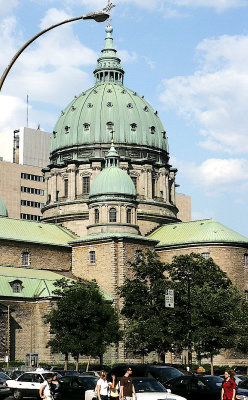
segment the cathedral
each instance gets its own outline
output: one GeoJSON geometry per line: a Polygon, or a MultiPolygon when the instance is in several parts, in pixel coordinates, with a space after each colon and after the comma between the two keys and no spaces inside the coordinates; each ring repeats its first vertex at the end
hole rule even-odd
{"type": "MultiPolygon", "coordinates": [[[[45,183],[45,199],[41,222],[25,221],[9,218],[4,202],[0,201],[0,264],[1,284],[0,305],[2,314],[1,327],[0,357],[23,361],[28,357],[36,357],[41,362],[58,362],[64,360],[60,356],[52,354],[46,344],[50,336],[49,327],[44,324],[43,317],[57,301],[53,294],[53,282],[63,276],[70,278],[79,277],[88,280],[95,279],[105,295],[119,309],[118,287],[122,285],[129,270],[129,263],[147,249],[156,250],[162,261],[171,261],[172,256],[197,252],[207,258],[211,257],[231,278],[248,300],[248,239],[212,219],[197,221],[181,222],[178,216],[178,209],[176,204],[175,181],[177,169],[170,165],[167,134],[158,114],[147,101],[136,92],[124,86],[124,71],[113,43],[113,28],[107,23],[105,44],[94,72],[95,86],[76,96],[61,113],[52,133],[50,163],[43,171],[45,183]]],[[[130,361],[130,354],[123,343],[108,352],[105,362],[112,363],[130,361]]],[[[237,364],[240,355],[230,354],[224,362],[237,364]]]]}

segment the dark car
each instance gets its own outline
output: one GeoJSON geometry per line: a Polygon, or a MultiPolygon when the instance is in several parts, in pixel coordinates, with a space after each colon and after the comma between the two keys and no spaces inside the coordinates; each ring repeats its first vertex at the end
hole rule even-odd
{"type": "Polygon", "coordinates": [[[68,375],[64,376],[59,380],[61,384],[61,399],[66,400],[77,399],[81,399],[81,400],[85,398],[85,392],[88,390],[95,390],[96,385],[99,378],[96,377],[91,375],[85,375],[81,376],[73,375],[68,375]]]}
{"type": "Polygon", "coordinates": [[[248,399],[248,379],[247,379],[243,381],[238,384],[237,391],[236,399],[245,400],[247,397],[248,399]]]}
{"type": "Polygon", "coordinates": [[[165,387],[171,390],[171,392],[179,395],[184,397],[188,400],[219,400],[221,396],[221,391],[223,379],[217,376],[209,375],[198,376],[196,375],[187,375],[183,376],[172,379],[165,384],[165,387]]]}
{"type": "Polygon", "coordinates": [[[147,377],[157,379],[160,383],[164,384],[169,380],[176,377],[184,376],[184,374],[177,369],[173,367],[169,366],[154,365],[136,364],[122,364],[111,369],[110,373],[108,375],[108,379],[111,380],[111,375],[115,375],[118,378],[122,377],[125,374],[127,366],[130,366],[132,369],[132,376],[135,377],[135,376],[142,377],[147,377]]]}
{"type": "Polygon", "coordinates": [[[9,376],[2,372],[0,372],[0,399],[3,399],[11,395],[11,391],[5,384],[5,382],[10,378],[9,376]]]}

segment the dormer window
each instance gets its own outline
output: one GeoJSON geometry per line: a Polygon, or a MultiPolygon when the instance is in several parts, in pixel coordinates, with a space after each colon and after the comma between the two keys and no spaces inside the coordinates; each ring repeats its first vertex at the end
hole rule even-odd
{"type": "Polygon", "coordinates": [[[10,282],[10,286],[12,287],[13,293],[21,293],[23,288],[22,283],[23,282],[19,280],[15,280],[15,281],[10,282]]]}
{"type": "Polygon", "coordinates": [[[88,105],[88,108],[92,108],[93,106],[93,104],[92,103],[88,103],[87,107],[88,105]]]}
{"type": "Polygon", "coordinates": [[[84,130],[84,132],[89,132],[90,130],[90,124],[89,123],[85,123],[83,124],[84,130]]]}
{"type": "Polygon", "coordinates": [[[145,113],[146,112],[150,111],[149,110],[149,109],[146,105],[144,108],[145,113]]]}
{"type": "Polygon", "coordinates": [[[76,110],[76,107],[74,106],[72,106],[71,110],[74,111],[76,110]]]}
{"type": "Polygon", "coordinates": [[[130,123],[130,128],[132,132],[136,132],[137,128],[137,124],[136,123],[132,123],[131,125],[130,123]]]}
{"type": "Polygon", "coordinates": [[[154,126],[151,126],[150,129],[151,134],[155,134],[156,130],[154,126]]]}
{"type": "Polygon", "coordinates": [[[65,133],[68,134],[70,130],[70,126],[65,126],[65,133]]]}
{"type": "Polygon", "coordinates": [[[113,131],[114,125],[114,123],[112,122],[107,122],[106,127],[108,131],[113,131]]]}
{"type": "Polygon", "coordinates": [[[113,103],[111,102],[107,102],[107,107],[113,107],[113,103]]]}
{"type": "Polygon", "coordinates": [[[132,109],[133,107],[134,106],[130,103],[128,103],[127,106],[128,109],[132,109]]]}
{"type": "Polygon", "coordinates": [[[166,139],[166,131],[162,131],[163,139],[166,139]]]}
{"type": "Polygon", "coordinates": [[[53,137],[56,138],[56,131],[53,131],[53,137]]]}

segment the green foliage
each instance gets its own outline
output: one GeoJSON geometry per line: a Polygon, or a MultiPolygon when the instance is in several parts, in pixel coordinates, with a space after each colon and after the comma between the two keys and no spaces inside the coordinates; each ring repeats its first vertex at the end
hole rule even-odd
{"type": "Polygon", "coordinates": [[[80,354],[95,357],[104,353],[106,346],[119,341],[120,335],[118,317],[112,305],[105,301],[96,282],[69,281],[64,278],[56,282],[57,288],[54,293],[59,296],[57,303],[57,307],[52,309],[50,313],[45,316],[45,322],[50,324],[50,328],[53,338],[49,340],[48,346],[51,346],[53,352],[61,352],[65,354],[71,353],[75,358],[80,354]]]}
{"type": "Polygon", "coordinates": [[[189,341],[189,312],[191,321],[192,339],[192,346],[199,359],[205,356],[212,356],[218,354],[221,348],[230,349],[237,345],[244,350],[248,343],[248,331],[247,327],[248,306],[243,301],[240,293],[227,276],[211,259],[205,259],[199,254],[182,255],[174,258],[171,263],[165,264],[161,262],[155,252],[148,251],[144,256],[131,265],[133,272],[133,278],[126,278],[124,284],[120,289],[120,294],[124,301],[122,314],[126,320],[125,335],[129,348],[146,355],[150,351],[155,351],[163,353],[169,350],[179,352],[188,347],[189,341]],[[175,297],[175,309],[165,309],[165,289],[174,289],[175,297]]]}

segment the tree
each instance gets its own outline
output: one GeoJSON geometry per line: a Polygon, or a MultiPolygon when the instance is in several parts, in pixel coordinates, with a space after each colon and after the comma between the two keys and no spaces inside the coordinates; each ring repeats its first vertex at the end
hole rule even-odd
{"type": "Polygon", "coordinates": [[[106,302],[96,282],[69,281],[63,278],[56,282],[57,289],[53,292],[58,296],[57,306],[51,310],[49,314],[45,316],[45,322],[50,324],[50,330],[53,336],[48,342],[48,346],[51,346],[53,352],[61,352],[66,355],[70,353],[78,362],[79,355],[95,356],[100,356],[105,352],[106,348],[109,344],[118,342],[120,339],[120,331],[119,327],[118,316],[112,305],[106,302]]]}
{"type": "Polygon", "coordinates": [[[163,264],[155,253],[148,251],[143,258],[132,264],[133,277],[127,278],[120,289],[120,293],[124,301],[122,312],[127,321],[125,335],[131,347],[144,354],[152,351],[165,352],[169,350],[180,352],[184,349],[192,347],[199,359],[204,356],[212,357],[219,353],[222,348],[229,349],[235,347],[236,339],[243,332],[240,332],[238,321],[241,317],[240,312],[242,301],[241,294],[224,272],[217,266],[211,258],[206,260],[199,254],[182,255],[173,258],[172,263],[163,264]],[[175,297],[175,309],[166,309],[164,302],[165,288],[174,289],[175,297]]]}
{"type": "Polygon", "coordinates": [[[120,289],[120,295],[123,299],[123,306],[121,313],[125,320],[125,339],[128,344],[128,348],[136,353],[140,353],[144,356],[151,351],[156,351],[161,354],[171,350],[172,340],[168,323],[170,315],[169,310],[165,308],[164,304],[165,300],[165,290],[169,284],[164,274],[165,266],[159,259],[158,255],[154,252],[148,251],[144,256],[139,258],[136,262],[131,264],[132,272],[132,277],[126,277],[123,285],[120,289]]]}

